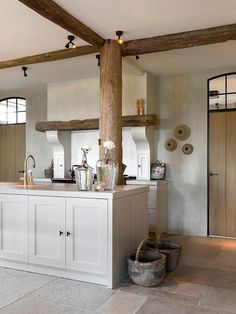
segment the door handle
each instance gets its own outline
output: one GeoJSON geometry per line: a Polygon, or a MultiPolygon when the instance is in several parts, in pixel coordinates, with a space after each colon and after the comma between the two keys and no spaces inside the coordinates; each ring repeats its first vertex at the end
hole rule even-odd
{"type": "Polygon", "coordinates": [[[214,176],[219,175],[218,173],[209,173],[210,176],[214,176]]]}
{"type": "Polygon", "coordinates": [[[60,230],[59,232],[59,236],[62,236],[64,234],[63,231],[60,230]]]}
{"type": "Polygon", "coordinates": [[[67,231],[67,236],[68,238],[71,234],[71,233],[67,231]]]}

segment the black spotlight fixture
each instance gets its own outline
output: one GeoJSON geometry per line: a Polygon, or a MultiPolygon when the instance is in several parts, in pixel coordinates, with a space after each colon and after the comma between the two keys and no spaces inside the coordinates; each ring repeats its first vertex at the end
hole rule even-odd
{"type": "Polygon", "coordinates": [[[22,70],[24,73],[24,77],[27,77],[27,73],[26,72],[28,68],[25,66],[24,67],[23,65],[22,70]]]}
{"type": "Polygon", "coordinates": [[[68,35],[67,38],[68,38],[68,42],[65,46],[65,48],[68,48],[66,49],[71,48],[76,48],[76,46],[74,42],[75,38],[75,36],[73,35],[68,35]]]}
{"type": "Polygon", "coordinates": [[[136,60],[139,60],[141,58],[137,55],[135,56],[136,60]]]}
{"type": "Polygon", "coordinates": [[[117,40],[120,45],[121,43],[122,45],[123,41],[121,37],[123,35],[123,31],[118,30],[117,32],[116,30],[116,36],[119,38],[117,40]]]}
{"type": "Polygon", "coordinates": [[[100,54],[97,54],[96,56],[97,62],[97,66],[100,66],[100,54]]]}

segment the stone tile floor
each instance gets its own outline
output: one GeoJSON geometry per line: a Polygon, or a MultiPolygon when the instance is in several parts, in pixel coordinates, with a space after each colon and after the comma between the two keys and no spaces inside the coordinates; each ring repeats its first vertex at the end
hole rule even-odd
{"type": "Polygon", "coordinates": [[[91,313],[118,314],[129,314],[133,313],[144,314],[195,314],[199,313],[210,314],[225,314],[236,313],[236,240],[182,236],[174,236],[173,239],[183,245],[183,252],[178,269],[173,273],[169,273],[163,283],[159,287],[149,288],[137,286],[128,281],[118,289],[112,290],[102,286],[37,274],[18,271],[4,268],[0,268],[0,314],[87,314],[91,313]]]}

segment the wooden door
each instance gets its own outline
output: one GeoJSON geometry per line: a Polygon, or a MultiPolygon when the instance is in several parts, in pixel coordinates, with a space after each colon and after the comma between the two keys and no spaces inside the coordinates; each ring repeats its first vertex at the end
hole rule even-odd
{"type": "Polygon", "coordinates": [[[108,221],[107,216],[108,213],[107,208],[107,201],[102,199],[93,199],[67,198],[66,211],[67,236],[66,245],[66,267],[69,269],[101,275],[107,275],[108,243],[108,236],[107,238],[108,231],[107,225],[108,221]]]}
{"type": "Polygon", "coordinates": [[[28,262],[28,197],[23,195],[14,195],[0,194],[0,258],[19,261],[28,262]]]}
{"type": "Polygon", "coordinates": [[[31,263],[50,266],[65,267],[65,198],[37,196],[30,196],[29,199],[29,262],[31,263]]]}
{"type": "Polygon", "coordinates": [[[227,197],[226,216],[226,235],[229,237],[236,237],[236,112],[232,111],[226,113],[226,126],[227,124],[226,133],[226,193],[227,197]]]}
{"type": "Polygon", "coordinates": [[[235,190],[236,170],[236,141],[235,137],[236,131],[236,111],[230,111],[226,112],[210,112],[209,129],[209,206],[209,234],[217,236],[236,237],[236,194],[235,190]]]}
{"type": "Polygon", "coordinates": [[[24,161],[26,153],[26,136],[25,132],[26,132],[25,124],[15,124],[13,125],[0,125],[0,181],[18,181],[20,176],[21,175],[17,172],[24,169],[24,161]]]}
{"type": "Polygon", "coordinates": [[[226,173],[225,169],[226,151],[226,112],[210,112],[209,117],[209,235],[224,236],[226,235],[226,217],[225,213],[226,209],[226,204],[225,177],[226,173]]]}

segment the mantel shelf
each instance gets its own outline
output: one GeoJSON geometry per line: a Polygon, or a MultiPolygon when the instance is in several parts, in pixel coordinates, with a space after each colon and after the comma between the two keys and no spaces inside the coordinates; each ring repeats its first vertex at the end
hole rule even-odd
{"type": "MultiPolygon", "coordinates": [[[[59,121],[49,121],[37,122],[35,126],[35,130],[42,132],[57,130],[58,131],[67,131],[88,130],[92,130],[99,129],[99,119],[86,119],[85,120],[81,120],[59,121]]],[[[156,126],[157,124],[157,117],[154,113],[149,115],[135,115],[123,116],[122,119],[122,127],[130,127],[151,126],[156,126]]]]}

